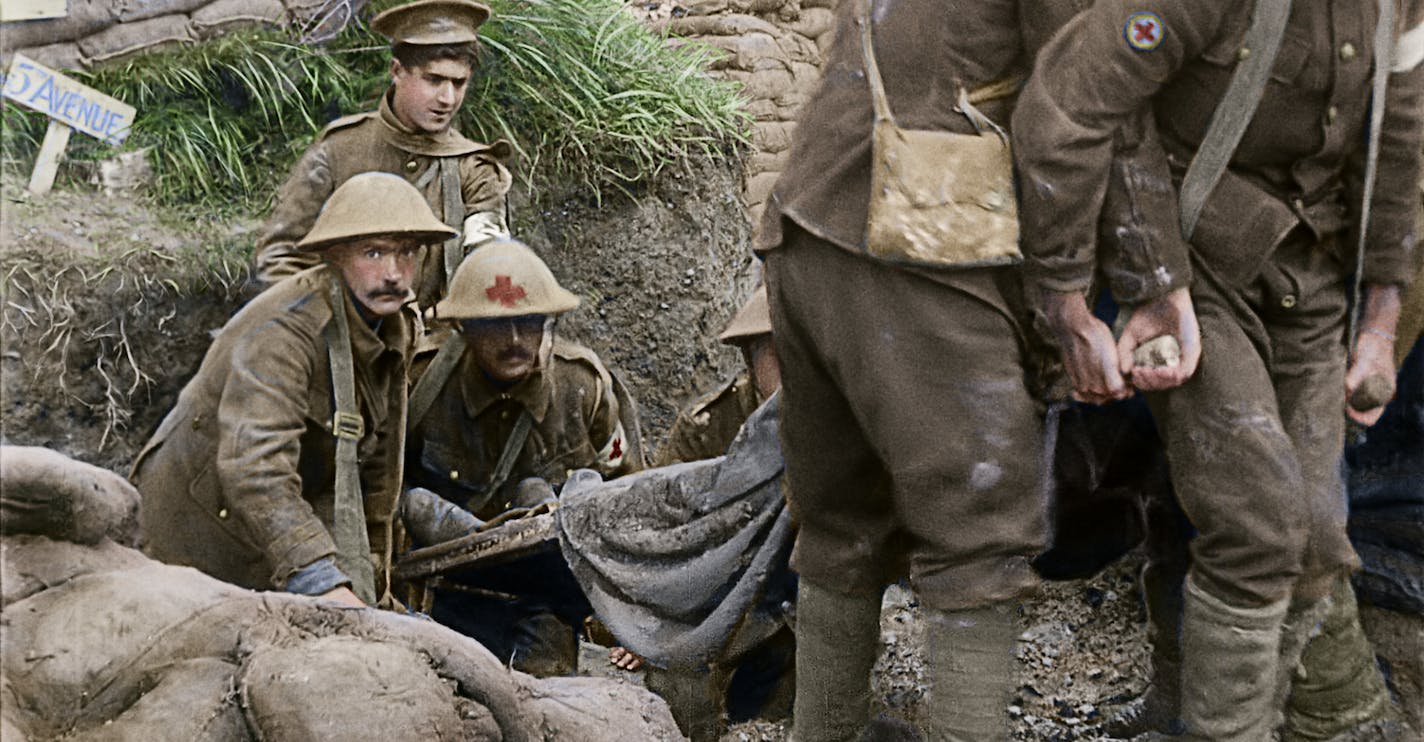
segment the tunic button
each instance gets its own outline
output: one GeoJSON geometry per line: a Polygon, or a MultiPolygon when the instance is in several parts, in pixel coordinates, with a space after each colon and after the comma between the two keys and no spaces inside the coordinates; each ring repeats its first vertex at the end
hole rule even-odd
{"type": "Polygon", "coordinates": [[[1356,55],[1356,50],[1352,43],[1346,42],[1340,47],[1339,54],[1341,60],[1346,61],[1352,60],[1356,55]]]}
{"type": "Polygon", "coordinates": [[[500,415],[501,419],[508,419],[509,415],[509,411],[502,411],[500,415]]]}
{"type": "Polygon", "coordinates": [[[218,511],[217,515],[219,519],[226,520],[229,516],[229,511],[225,508],[223,508],[218,511]]]}
{"type": "Polygon", "coordinates": [[[1295,307],[1297,303],[1297,299],[1294,295],[1288,294],[1281,298],[1280,303],[1281,307],[1288,310],[1295,307]]]}
{"type": "Polygon", "coordinates": [[[405,165],[405,170],[410,173],[414,173],[418,167],[418,163],[414,160],[409,160],[405,165]]]}
{"type": "Polygon", "coordinates": [[[1252,54],[1251,49],[1247,47],[1241,47],[1238,52],[1238,60],[1243,61],[1247,60],[1252,54]]]}
{"type": "Polygon", "coordinates": [[[449,473],[450,480],[455,481],[459,480],[459,474],[458,470],[451,470],[449,473]]]}
{"type": "Polygon", "coordinates": [[[1327,123],[1334,123],[1338,115],[1338,108],[1332,105],[1327,109],[1326,118],[1327,123]]]}

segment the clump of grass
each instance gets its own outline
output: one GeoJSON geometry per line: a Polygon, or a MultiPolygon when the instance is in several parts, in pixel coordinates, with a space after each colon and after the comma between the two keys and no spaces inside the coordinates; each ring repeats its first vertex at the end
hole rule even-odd
{"type": "MultiPolygon", "coordinates": [[[[459,126],[473,139],[507,138],[521,156],[517,175],[537,192],[543,184],[581,183],[595,194],[605,188],[641,180],[693,153],[745,142],[748,125],[735,85],[705,76],[705,53],[694,47],[671,49],[612,0],[496,0],[493,20],[482,29],[486,58],[472,83],[459,126]]],[[[79,75],[88,84],[136,107],[139,112],[126,148],[150,147],[160,202],[226,209],[264,205],[291,164],[327,120],[374,107],[388,80],[387,42],[357,22],[323,47],[299,45],[280,32],[238,32],[201,45],[157,52],[79,75]]],[[[7,165],[28,161],[43,134],[44,118],[7,106],[4,112],[4,154],[7,165]]],[[[69,158],[96,158],[113,154],[107,146],[84,137],[72,139],[69,158]]],[[[380,0],[367,9],[371,14],[400,0],[380,0]]]]}

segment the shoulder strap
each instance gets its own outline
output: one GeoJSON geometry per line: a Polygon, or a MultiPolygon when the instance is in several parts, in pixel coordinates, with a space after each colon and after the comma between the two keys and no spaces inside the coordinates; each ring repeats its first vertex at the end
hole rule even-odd
{"type": "Polygon", "coordinates": [[[878,122],[884,121],[893,122],[893,117],[884,88],[873,48],[872,31],[872,0],[861,0],[864,8],[856,23],[860,26],[865,70],[867,79],[871,88],[874,103],[875,119],[878,122]]]}
{"type": "Polygon", "coordinates": [[[1222,99],[1215,110],[1202,141],[1187,170],[1180,191],[1180,226],[1184,239],[1190,240],[1206,200],[1224,171],[1257,108],[1283,38],[1292,5],[1291,0],[1256,0],[1241,52],[1241,59],[1222,99]]]}
{"type": "Polygon", "coordinates": [[[1367,149],[1367,156],[1358,229],[1355,270],[1352,287],[1352,302],[1347,338],[1349,352],[1353,354],[1361,305],[1364,262],[1372,200],[1376,181],[1380,141],[1389,75],[1392,68],[1395,0],[1379,0],[1379,17],[1374,39],[1374,70],[1367,149]]]}
{"type": "Polygon", "coordinates": [[[459,163],[457,157],[442,157],[440,161],[440,171],[444,222],[458,233],[444,242],[444,277],[445,291],[448,292],[451,280],[464,257],[464,252],[462,236],[464,217],[464,202],[459,173],[459,163]]]}
{"type": "Polygon", "coordinates": [[[364,424],[355,400],[355,382],[349,330],[345,307],[345,290],[340,280],[333,276],[329,284],[329,295],[333,316],[324,329],[331,371],[335,410],[331,424],[333,434],[337,437],[333,537],[337,550],[336,559],[343,572],[352,579],[354,592],[364,601],[373,606],[376,602],[374,569],[370,557],[370,546],[361,487],[357,444],[364,434],[364,424]]]}
{"type": "Polygon", "coordinates": [[[466,347],[464,336],[456,330],[444,342],[427,368],[410,393],[406,424],[407,435],[414,430],[429,411],[439,393],[443,388],[457,365],[466,347]]]}
{"type": "Polygon", "coordinates": [[[485,493],[486,498],[495,496],[500,488],[505,484],[509,477],[516,460],[522,450],[533,425],[533,415],[526,407],[516,420],[510,436],[501,452],[499,460],[486,488],[485,493]]]}

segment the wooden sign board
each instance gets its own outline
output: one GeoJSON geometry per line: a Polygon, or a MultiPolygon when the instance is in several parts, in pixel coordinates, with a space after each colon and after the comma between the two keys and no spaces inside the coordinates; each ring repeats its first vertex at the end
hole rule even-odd
{"type": "Polygon", "coordinates": [[[16,54],[4,82],[3,97],[14,101],[25,107],[43,114],[70,127],[113,145],[121,144],[127,136],[136,112],[133,107],[81,84],[20,54],[16,54]]]}
{"type": "Polygon", "coordinates": [[[60,156],[67,144],[70,131],[75,129],[113,145],[121,144],[128,135],[136,113],[135,108],[71,79],[20,54],[15,54],[0,95],[25,107],[48,116],[51,120],[31,177],[29,190],[42,195],[52,187],[60,156]]]}
{"type": "Polygon", "coordinates": [[[0,22],[9,22],[63,17],[67,15],[67,0],[0,0],[0,22]]]}

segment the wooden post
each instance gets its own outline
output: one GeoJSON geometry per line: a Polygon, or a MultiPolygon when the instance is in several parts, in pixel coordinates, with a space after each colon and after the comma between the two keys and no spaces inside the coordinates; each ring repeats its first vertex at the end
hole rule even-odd
{"type": "Polygon", "coordinates": [[[50,191],[55,180],[60,158],[67,145],[72,128],[58,121],[51,119],[34,167],[28,187],[29,191],[36,195],[44,195],[50,191]]]}

